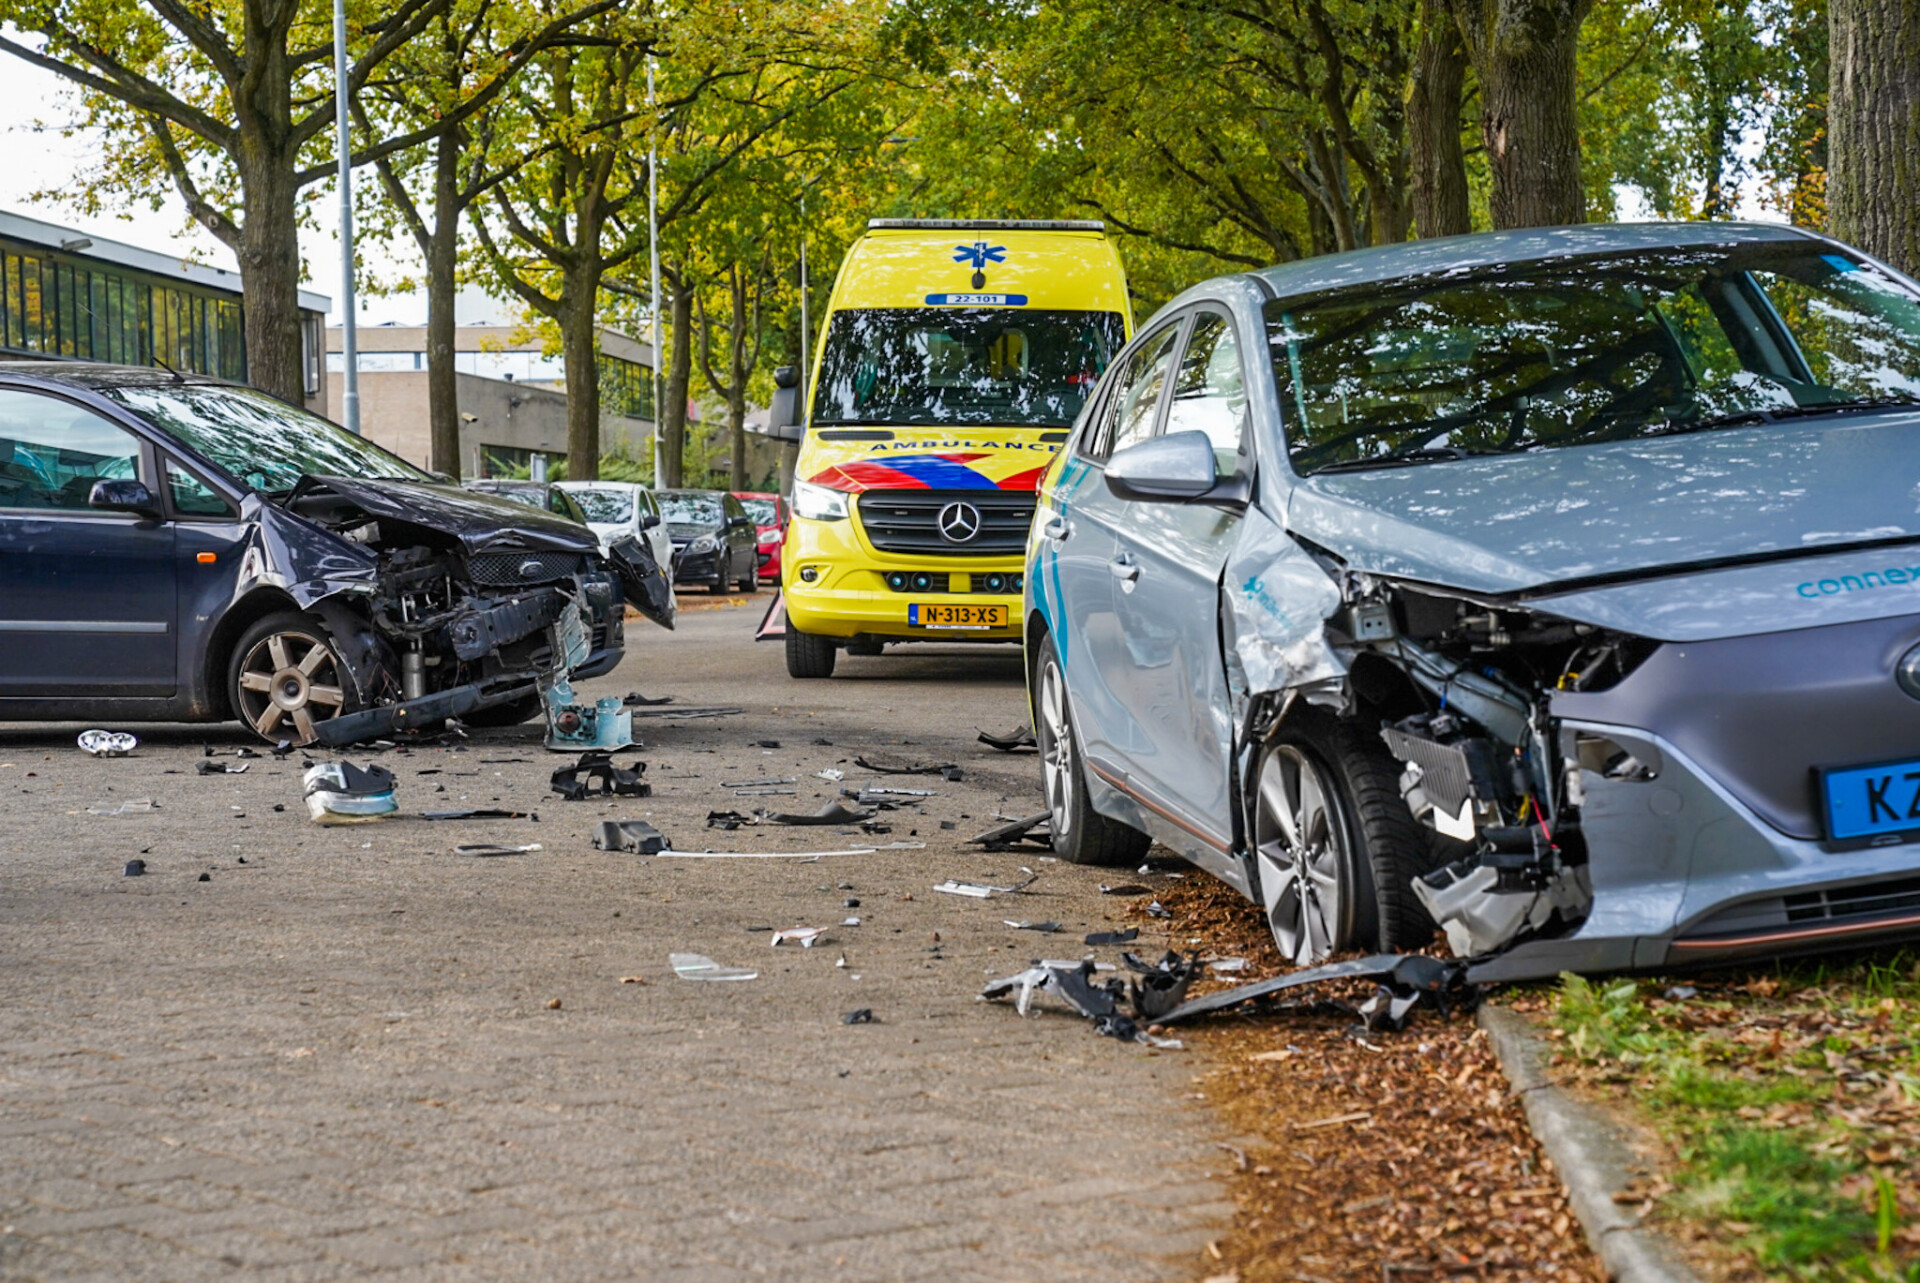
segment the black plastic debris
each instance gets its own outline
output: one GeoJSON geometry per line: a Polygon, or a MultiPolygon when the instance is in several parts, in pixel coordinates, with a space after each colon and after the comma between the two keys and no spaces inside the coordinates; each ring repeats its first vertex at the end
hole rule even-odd
{"type": "Polygon", "coordinates": [[[559,768],[552,772],[550,787],[567,800],[584,800],[595,797],[623,796],[628,797],[649,797],[652,792],[651,786],[641,778],[646,769],[646,763],[637,759],[624,768],[612,762],[610,752],[590,751],[582,754],[575,764],[559,768]]]}
{"type": "Polygon", "coordinates": [[[512,845],[507,844],[476,843],[455,845],[454,854],[469,857],[488,858],[526,854],[540,851],[542,847],[539,843],[512,845]]]}
{"type": "Polygon", "coordinates": [[[1110,885],[1102,883],[1098,886],[1101,894],[1111,896],[1128,896],[1150,894],[1150,888],[1137,884],[1128,884],[1110,885]]]}
{"type": "Polygon", "coordinates": [[[291,754],[295,746],[291,739],[280,739],[270,751],[271,755],[276,758],[284,758],[291,754]]]}
{"type": "Polygon", "coordinates": [[[145,875],[147,870],[146,861],[139,859],[134,859],[127,862],[123,871],[123,877],[137,877],[145,875]]]}
{"type": "Polygon", "coordinates": [[[652,856],[670,847],[670,841],[653,826],[644,820],[610,820],[599,823],[592,839],[594,848],[605,851],[627,851],[652,856]]]}
{"type": "Polygon", "coordinates": [[[1122,930],[1096,932],[1086,935],[1084,943],[1090,946],[1131,943],[1139,937],[1139,928],[1135,927],[1122,930]]]}
{"type": "Polygon", "coordinates": [[[1051,993],[1094,1023],[1095,1033],[1128,1041],[1145,1040],[1134,1021],[1120,1010],[1119,1004],[1126,992],[1124,983],[1116,978],[1097,981],[1095,964],[1090,960],[1077,963],[1057,962],[1036,962],[1021,974],[990,982],[979,996],[988,1000],[1013,997],[1018,1013],[1027,1015],[1034,992],[1051,993]]]}
{"type": "Polygon", "coordinates": [[[1421,955],[1389,955],[1383,954],[1297,971],[1194,999],[1157,1018],[1157,1023],[1173,1024],[1302,987],[1338,981],[1376,980],[1376,993],[1355,1009],[1368,1029],[1399,1030],[1417,1006],[1430,1003],[1444,1014],[1456,1005],[1471,1006],[1476,991],[1465,982],[1465,964],[1421,955]]]}
{"type": "Polygon", "coordinates": [[[735,811],[710,811],[707,816],[707,826],[731,831],[758,823],[756,818],[735,811]]]}
{"type": "Polygon", "coordinates": [[[208,758],[204,758],[195,762],[196,773],[203,776],[244,773],[250,766],[249,762],[226,763],[208,758]]]}
{"type": "Polygon", "coordinates": [[[426,811],[421,814],[423,819],[434,821],[484,819],[524,819],[537,820],[537,813],[498,808],[468,808],[460,809],[426,811]]]}
{"type": "Polygon", "coordinates": [[[881,774],[902,775],[943,775],[949,771],[958,771],[958,767],[951,763],[906,762],[893,760],[873,761],[863,756],[857,756],[854,760],[855,766],[881,774]]]}
{"type": "Polygon", "coordinates": [[[1139,977],[1130,983],[1129,993],[1136,1017],[1150,1023],[1157,1023],[1182,1004],[1189,987],[1200,971],[1196,957],[1168,951],[1158,963],[1150,964],[1130,952],[1122,952],[1122,963],[1139,977]]]}
{"type": "Polygon", "coordinates": [[[209,872],[203,872],[197,878],[197,882],[210,883],[212,879],[209,872]]]}
{"type": "Polygon", "coordinates": [[[861,1008],[848,1013],[842,1017],[842,1023],[848,1025],[876,1023],[872,1010],[867,1008],[861,1008]]]}
{"type": "Polygon", "coordinates": [[[1009,850],[1023,844],[1032,844],[1051,849],[1050,815],[1046,811],[1035,815],[1002,823],[967,840],[969,844],[979,845],[990,851],[1009,850]]]}
{"type": "Polygon", "coordinates": [[[999,751],[1011,753],[1028,751],[1037,752],[1038,746],[1033,730],[1028,726],[1022,725],[1002,735],[994,735],[981,731],[978,736],[979,741],[999,751]]]}
{"type": "Polygon", "coordinates": [[[795,826],[816,826],[842,824],[854,824],[873,819],[875,812],[854,810],[835,800],[830,800],[818,811],[810,815],[767,813],[762,816],[767,823],[795,826]]]}
{"type": "Polygon", "coordinates": [[[630,708],[637,707],[648,707],[666,705],[672,703],[674,697],[670,696],[656,697],[647,697],[637,691],[627,693],[623,700],[623,706],[630,708]]]}
{"type": "Polygon", "coordinates": [[[751,742],[752,746],[770,750],[781,748],[781,741],[773,739],[764,739],[751,742]]]}

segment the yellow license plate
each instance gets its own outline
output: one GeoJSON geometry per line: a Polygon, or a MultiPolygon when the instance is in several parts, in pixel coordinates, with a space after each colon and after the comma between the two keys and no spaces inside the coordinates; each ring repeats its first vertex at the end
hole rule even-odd
{"type": "Polygon", "coordinates": [[[913,603],[909,605],[908,625],[918,627],[952,629],[1005,629],[1008,625],[1008,608],[1004,605],[961,605],[913,603]]]}

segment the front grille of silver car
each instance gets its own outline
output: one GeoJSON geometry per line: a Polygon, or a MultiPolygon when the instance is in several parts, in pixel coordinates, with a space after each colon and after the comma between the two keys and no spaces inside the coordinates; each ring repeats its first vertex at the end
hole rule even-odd
{"type": "Polygon", "coordinates": [[[573,552],[523,552],[519,553],[481,553],[469,558],[469,574],[476,585],[487,587],[515,587],[548,583],[570,578],[586,569],[586,558],[584,554],[573,552]]]}
{"type": "Polygon", "coordinates": [[[1035,493],[1028,491],[966,490],[869,490],[858,495],[857,510],[869,543],[880,552],[919,555],[998,556],[1022,554],[1035,508],[1035,493]],[[980,515],[979,533],[960,543],[944,537],[939,528],[940,513],[954,503],[970,504],[980,515]]]}

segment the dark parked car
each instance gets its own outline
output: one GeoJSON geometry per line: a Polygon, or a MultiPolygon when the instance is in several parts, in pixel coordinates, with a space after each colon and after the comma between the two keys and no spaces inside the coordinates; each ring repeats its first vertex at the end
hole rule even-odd
{"type": "Polygon", "coordinates": [[[665,624],[673,617],[665,575],[638,546],[618,545],[610,560],[584,525],[442,482],[335,425],[246,387],[152,370],[87,364],[0,362],[0,719],[219,720],[238,717],[266,740],[343,743],[453,715],[478,723],[516,721],[538,711],[540,682],[606,673],[622,658],[624,598],[665,624]]]}
{"type": "Polygon", "coordinates": [[[498,495],[584,525],[589,524],[587,514],[575,498],[554,483],[514,480],[481,479],[465,482],[464,488],[474,492],[498,495]]]}
{"type": "Polygon", "coordinates": [[[759,583],[756,523],[734,495],[724,492],[701,490],[662,490],[656,493],[676,554],[674,579],[677,584],[701,583],[717,594],[726,592],[734,582],[745,592],[757,591],[759,583]]]}

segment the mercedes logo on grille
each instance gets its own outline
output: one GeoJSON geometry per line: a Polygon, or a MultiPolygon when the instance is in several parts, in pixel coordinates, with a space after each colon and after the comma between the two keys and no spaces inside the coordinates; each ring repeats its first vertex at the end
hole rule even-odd
{"type": "Polygon", "coordinates": [[[973,504],[962,502],[953,502],[942,508],[937,517],[937,527],[943,538],[950,542],[961,543],[971,540],[980,532],[982,521],[980,512],[973,504]]]}

